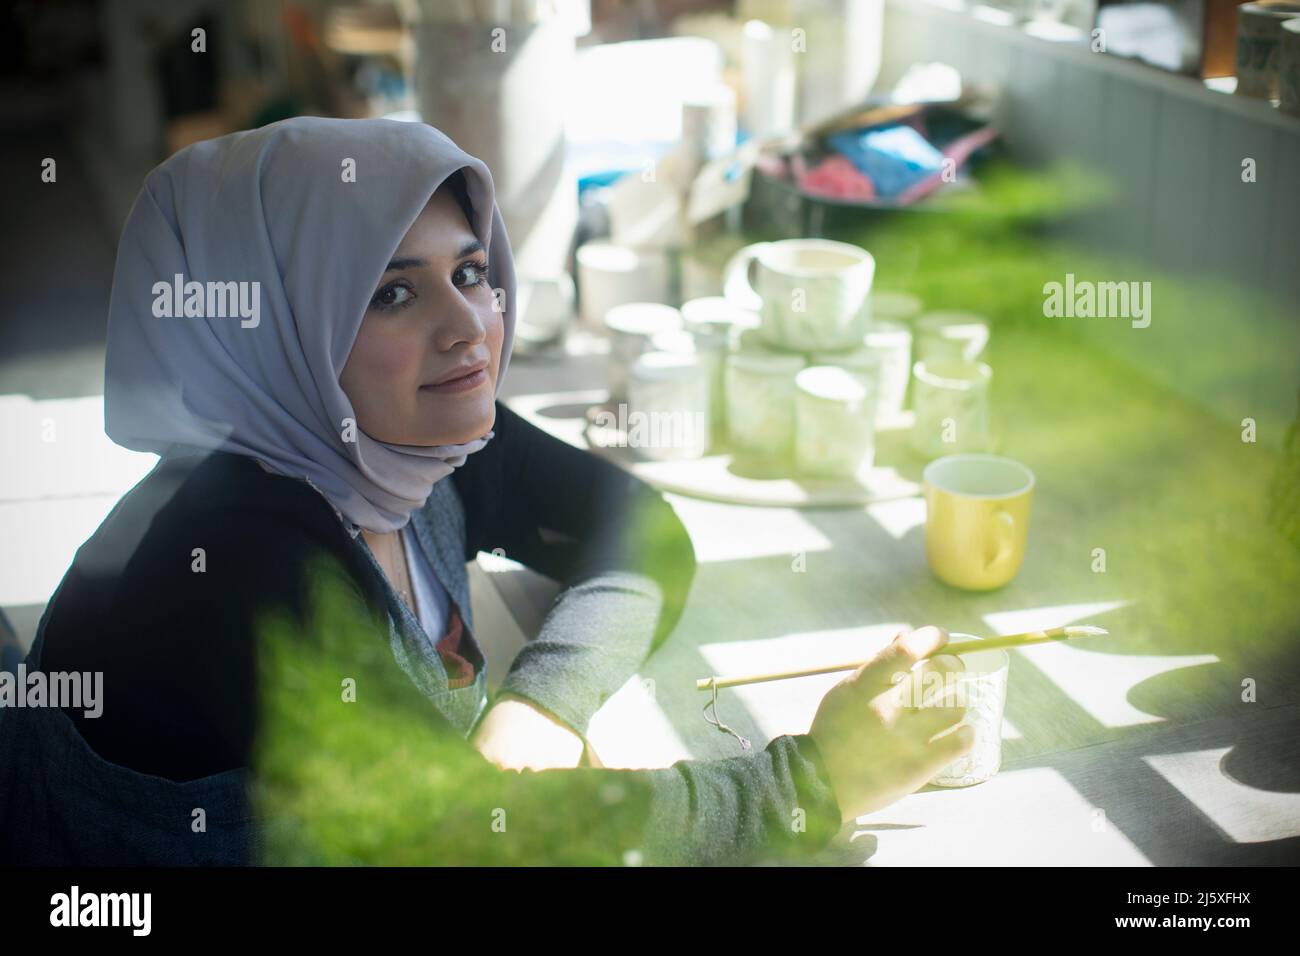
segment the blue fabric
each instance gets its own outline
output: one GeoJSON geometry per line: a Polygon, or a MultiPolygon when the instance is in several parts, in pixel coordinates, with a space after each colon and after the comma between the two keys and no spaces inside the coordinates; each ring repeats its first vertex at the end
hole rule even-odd
{"type": "Polygon", "coordinates": [[[849,159],[857,169],[870,178],[879,196],[889,198],[896,196],[920,181],[941,170],[944,156],[912,127],[900,124],[861,131],[846,131],[829,136],[830,145],[849,159]]]}

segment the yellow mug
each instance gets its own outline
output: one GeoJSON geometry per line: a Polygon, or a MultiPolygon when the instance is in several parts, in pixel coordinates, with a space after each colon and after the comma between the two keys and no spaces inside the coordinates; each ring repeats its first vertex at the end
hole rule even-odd
{"type": "Polygon", "coordinates": [[[983,454],[962,454],[940,457],[926,466],[923,475],[927,512],[925,535],[927,561],[934,574],[945,583],[968,590],[990,590],[1003,586],[1016,575],[1024,559],[1035,478],[1031,469],[1009,458],[983,454]]]}

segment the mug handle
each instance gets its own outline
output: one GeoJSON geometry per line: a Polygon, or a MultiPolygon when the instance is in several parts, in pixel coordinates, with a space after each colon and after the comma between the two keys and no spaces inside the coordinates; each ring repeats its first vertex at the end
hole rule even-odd
{"type": "Polygon", "coordinates": [[[723,293],[725,298],[735,305],[753,311],[761,311],[762,300],[750,282],[749,273],[751,263],[771,242],[758,242],[744,247],[736,252],[728,261],[723,271],[723,293]]]}
{"type": "Polygon", "coordinates": [[[1010,559],[1014,553],[1014,541],[1015,519],[1009,512],[1000,509],[994,516],[997,541],[997,550],[994,556],[986,564],[985,570],[988,571],[1010,559]]]}

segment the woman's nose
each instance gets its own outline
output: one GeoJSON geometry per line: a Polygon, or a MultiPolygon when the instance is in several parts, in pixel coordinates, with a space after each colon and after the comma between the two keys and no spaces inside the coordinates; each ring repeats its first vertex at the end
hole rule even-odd
{"type": "Polygon", "coordinates": [[[485,340],[487,333],[487,325],[480,308],[466,297],[463,291],[454,287],[435,304],[434,332],[438,347],[445,352],[461,342],[475,345],[485,340]]]}

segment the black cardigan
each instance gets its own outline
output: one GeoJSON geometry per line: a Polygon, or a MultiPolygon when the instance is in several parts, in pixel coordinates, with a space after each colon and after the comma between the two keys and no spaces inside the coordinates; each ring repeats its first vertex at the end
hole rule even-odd
{"type": "MultiPolygon", "coordinates": [[[[141,772],[181,782],[249,764],[257,732],[255,616],[273,608],[305,621],[304,567],[322,553],[339,560],[369,606],[382,614],[384,588],[324,498],[300,481],[268,473],[248,457],[216,452],[203,458],[166,459],[123,499],[78,553],[46,621],[43,662],[45,671],[103,671],[105,692],[104,714],[93,720],[67,710],[84,739],[103,758],[141,772]],[[196,547],[205,551],[206,572],[192,571],[196,547]]],[[[671,507],[648,485],[609,463],[558,440],[497,403],[496,437],[451,476],[466,514],[466,559],[493,549],[559,581],[570,595],[610,571],[639,574],[658,584],[663,606],[651,639],[627,646],[600,630],[600,609],[622,599],[607,586],[565,602],[569,612],[548,641],[532,642],[520,652],[535,658],[503,687],[540,701],[582,733],[593,713],[671,631],[681,614],[696,566],[691,542],[671,507]]],[[[811,737],[777,737],[764,752],[725,761],[681,761],[670,772],[618,771],[655,775],[659,817],[672,806],[684,833],[697,832],[701,854],[764,844],[796,805],[809,811],[825,834],[838,829],[838,809],[811,737]]]]}

